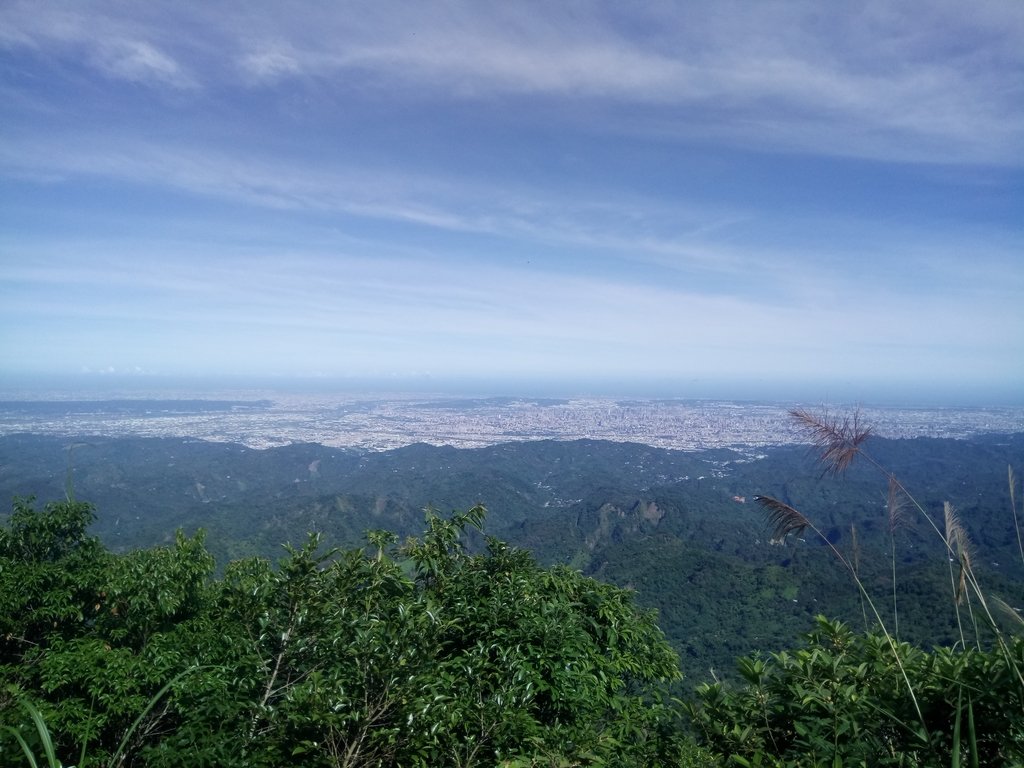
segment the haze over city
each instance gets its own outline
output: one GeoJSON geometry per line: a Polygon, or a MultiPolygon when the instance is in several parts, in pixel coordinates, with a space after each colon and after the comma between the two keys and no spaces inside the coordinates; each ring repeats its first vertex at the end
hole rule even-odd
{"type": "Polygon", "coordinates": [[[374,3],[114,4],[87,2],[5,2],[0,9],[0,388],[82,380],[96,387],[186,379],[327,381],[425,391],[464,388],[486,395],[547,391],[665,396],[1020,404],[1024,396],[1024,4],[1011,2],[816,3],[374,3]]]}

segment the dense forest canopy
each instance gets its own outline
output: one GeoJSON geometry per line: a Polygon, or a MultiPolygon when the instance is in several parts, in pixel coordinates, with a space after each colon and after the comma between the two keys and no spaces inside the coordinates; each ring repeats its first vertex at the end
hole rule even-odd
{"type": "Polygon", "coordinates": [[[178,535],[172,545],[114,555],[85,531],[95,513],[85,502],[61,502],[38,509],[19,501],[0,535],[0,763],[35,765],[36,755],[47,755],[51,766],[75,764],[178,766],[326,765],[683,766],[778,764],[944,765],[961,751],[989,765],[1012,764],[1024,757],[1024,641],[1000,638],[991,648],[938,649],[930,653],[896,641],[884,629],[863,635],[820,617],[804,649],[739,660],[740,686],[702,684],[687,702],[669,695],[680,674],[677,658],[649,611],[638,610],[630,593],[562,566],[540,568],[529,554],[488,537],[482,554],[466,552],[463,534],[484,521],[481,507],[446,518],[428,513],[426,532],[401,544],[389,531],[370,531],[366,548],[325,549],[315,534],[273,566],[261,557],[234,561],[218,577],[202,536],[178,535]]]}
{"type": "Polygon", "coordinates": [[[727,450],[695,455],[590,441],[497,447],[478,453],[418,446],[384,455],[333,454],[318,446],[292,446],[276,455],[224,446],[156,441],[98,442],[59,448],[63,471],[41,459],[56,446],[29,436],[8,437],[26,449],[4,467],[6,484],[19,472],[61,483],[68,498],[86,488],[106,499],[133,495],[132,472],[147,469],[164,484],[144,489],[151,510],[126,527],[132,545],[116,536],[125,508],[103,521],[95,506],[72,499],[42,505],[18,498],[0,532],[0,757],[14,765],[52,751],[49,762],[148,765],[821,765],[1018,764],[1024,757],[1024,645],[1019,638],[1021,593],[1020,496],[1012,465],[997,482],[989,466],[1021,448],[1020,436],[961,441],[870,441],[870,455],[836,423],[824,473],[810,465],[806,452],[782,448],[756,458],[727,450]],[[479,504],[448,515],[411,509],[429,492],[450,500],[488,486],[508,506],[487,517],[479,504]],[[161,524],[189,524],[149,544],[161,524]],[[277,534],[276,558],[260,549],[277,534]],[[212,550],[204,521],[221,541],[212,550]]]}
{"type": "MultiPolygon", "coordinates": [[[[679,655],[686,677],[693,682],[731,675],[736,656],[784,647],[800,634],[814,629],[814,617],[821,612],[864,628],[859,594],[822,542],[802,535],[774,545],[754,495],[773,496],[808,514],[841,551],[850,553],[856,536],[862,577],[876,595],[892,591],[891,538],[888,531],[885,477],[869,466],[855,463],[843,478],[822,477],[805,447],[687,452],[600,441],[516,443],[469,450],[419,445],[376,454],[301,444],[260,451],[229,444],[171,439],[58,438],[15,434],[0,438],[0,494],[47,500],[71,495],[95,503],[97,518],[90,531],[115,552],[173,543],[174,530],[205,531],[205,543],[221,570],[231,560],[257,555],[276,562],[285,542],[301,542],[314,531],[336,546],[359,547],[368,529],[389,529],[403,538],[420,534],[426,506],[445,512],[486,504],[488,532],[532,553],[542,565],[565,564],[604,581],[635,590],[639,604],[659,611],[659,623],[679,655]]],[[[1024,455],[1024,435],[999,435],[972,440],[870,440],[869,450],[914,492],[931,515],[941,517],[945,500],[954,504],[979,553],[974,563],[992,590],[1014,605],[1024,605],[1024,574],[1008,498],[1006,468],[1024,455]]],[[[920,516],[908,515],[895,533],[901,636],[924,647],[956,641],[956,615],[943,598],[948,580],[941,543],[920,516]]],[[[467,546],[483,547],[483,538],[469,533],[467,546]]]]}

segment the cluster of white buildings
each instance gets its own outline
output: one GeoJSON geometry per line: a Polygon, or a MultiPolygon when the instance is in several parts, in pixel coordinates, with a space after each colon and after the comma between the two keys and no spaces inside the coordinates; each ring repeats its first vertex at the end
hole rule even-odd
{"type": "MultiPolygon", "coordinates": [[[[338,447],[384,450],[419,442],[460,447],[477,447],[505,442],[548,439],[595,439],[636,442],[664,448],[691,450],[721,447],[754,447],[802,442],[803,436],[796,428],[786,405],[754,402],[661,400],[623,401],[608,399],[557,400],[381,398],[334,395],[283,395],[260,393],[271,403],[259,408],[208,410],[194,413],[155,410],[150,413],[130,415],[120,412],[105,412],[99,400],[95,412],[30,414],[0,411],[0,434],[23,432],[66,435],[145,436],[180,437],[241,443],[257,449],[295,442],[313,442],[338,447]]],[[[965,437],[985,432],[1024,432],[1024,408],[953,409],[861,408],[860,418],[882,437],[965,437]]],[[[841,415],[844,409],[831,409],[841,415]]]]}

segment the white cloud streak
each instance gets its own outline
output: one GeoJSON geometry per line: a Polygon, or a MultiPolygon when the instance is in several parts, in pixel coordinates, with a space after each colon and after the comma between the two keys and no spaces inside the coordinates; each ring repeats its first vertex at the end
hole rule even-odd
{"type": "MultiPolygon", "coordinates": [[[[392,259],[404,249],[412,252],[409,262],[385,274],[416,274],[415,261],[450,264],[455,273],[442,275],[448,285],[458,285],[460,270],[487,264],[487,237],[515,242],[517,250],[536,259],[532,269],[551,274],[562,269],[544,255],[549,249],[585,253],[592,271],[601,272],[601,261],[606,259],[620,284],[647,286],[670,279],[675,286],[728,296],[767,297],[805,312],[827,309],[844,293],[877,295],[895,303],[900,295],[917,291],[987,293],[994,305],[1008,308],[1024,288],[1024,279],[1014,267],[1021,242],[983,242],[985,232],[925,232],[913,227],[872,230],[873,224],[852,218],[826,222],[834,241],[825,252],[812,239],[794,252],[759,236],[756,224],[740,240],[730,235],[730,227],[746,218],[742,211],[682,210],[677,202],[664,203],[656,199],[600,200],[574,199],[532,188],[515,188],[502,179],[495,187],[375,168],[305,168],[300,166],[122,140],[117,151],[71,141],[57,154],[43,144],[12,142],[0,150],[0,165],[26,164],[37,172],[118,180],[137,186],[171,186],[191,194],[265,208],[394,222],[469,236],[468,244],[441,252],[417,247],[414,229],[406,244],[391,231],[381,241],[367,240],[363,247],[392,259]],[[857,271],[858,247],[872,249],[871,258],[857,271]],[[859,238],[860,246],[843,244],[849,235],[859,238]],[[620,268],[632,263],[632,278],[620,268]],[[662,270],[651,277],[641,267],[662,270]],[[885,272],[874,273],[877,264],[886,264],[885,272]]],[[[297,244],[289,259],[306,256],[329,261],[329,254],[297,244]]],[[[97,280],[128,273],[145,284],[138,271],[96,267],[97,280]]],[[[798,230],[823,226],[792,214],[788,225],[798,230]]],[[[145,245],[151,258],[175,260],[172,253],[159,256],[152,243],[145,245]]],[[[359,252],[349,252],[344,258],[347,265],[359,252]]],[[[474,286],[478,295],[490,286],[474,286]]],[[[424,285],[437,282],[424,274],[424,285]]]]}
{"type": "Polygon", "coordinates": [[[95,53],[97,66],[111,76],[138,83],[162,83],[177,87],[188,87],[192,85],[192,80],[175,60],[149,43],[136,40],[122,40],[111,43],[101,44],[95,53]]]}
{"type": "MultiPolygon", "coordinates": [[[[435,160],[429,142],[407,164],[402,138],[376,145],[379,155],[301,153],[307,139],[334,148],[333,137],[385,132],[408,114],[457,146],[460,114],[483,112],[548,135],[612,147],[619,136],[633,149],[652,137],[667,162],[706,146],[748,152],[934,163],[957,180],[956,164],[992,164],[1003,183],[1024,161],[1024,4],[867,1],[839,7],[803,2],[649,4],[629,12],[611,3],[506,4],[475,2],[332,4],[29,3],[12,0],[0,6],[0,51],[18,75],[2,87],[13,116],[0,141],[0,183],[42,197],[47,184],[67,200],[99,188],[117,191],[70,216],[96,216],[97,232],[11,230],[0,237],[0,357],[18,360],[59,337],[63,355],[124,343],[122,366],[155,362],[158,349],[204,348],[205,361],[344,359],[345,364],[468,372],[474,366],[587,374],[607,364],[633,372],[780,370],[803,375],[862,367],[905,372],[958,360],[1021,377],[1021,363],[997,363],[1001,349],[1021,350],[1021,237],[980,215],[973,227],[942,223],[941,205],[902,225],[846,209],[840,194],[827,213],[736,202],[631,176],[621,184],[593,157],[590,172],[561,185],[557,169],[524,177],[504,166],[435,160]],[[181,240],[162,211],[133,206],[135,193],[188,201],[181,240]],[[285,231],[268,242],[229,230],[233,215],[259,226],[265,217],[284,222],[285,231]],[[151,216],[151,232],[118,227],[121,216],[151,216]],[[260,123],[295,106],[294,120],[260,123]],[[63,106],[87,86],[78,109],[63,106]],[[291,144],[270,131],[295,130],[291,144]]],[[[547,164],[554,155],[545,149],[523,155],[547,164]]],[[[890,165],[873,169],[884,185],[890,165]]]]}
{"type": "Polygon", "coordinates": [[[127,17],[103,3],[8,3],[0,13],[0,45],[84,56],[108,76],[180,87],[202,84],[214,87],[309,78],[330,91],[356,90],[413,100],[479,100],[523,96],[593,101],[608,129],[643,135],[730,138],[736,145],[897,160],[1020,164],[1024,159],[1024,5],[992,0],[966,4],[932,0],[903,3],[871,2],[825,7],[816,2],[707,2],[650,5],[627,16],[612,4],[401,3],[381,2],[356,8],[315,3],[281,5],[266,3],[188,6],[155,2],[127,17]]]}

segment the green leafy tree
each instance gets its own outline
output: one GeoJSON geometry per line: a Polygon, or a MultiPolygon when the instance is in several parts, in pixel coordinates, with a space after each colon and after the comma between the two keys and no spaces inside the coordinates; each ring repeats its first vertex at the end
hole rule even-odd
{"type": "Polygon", "coordinates": [[[466,550],[467,533],[483,524],[482,506],[445,519],[429,511],[425,533],[398,546],[387,532],[370,533],[371,548],[330,550],[314,535],[275,565],[257,558],[232,562],[217,579],[201,536],[178,536],[171,546],[110,556],[84,533],[91,511],[86,507],[48,507],[40,512],[18,505],[1,537],[4,601],[33,567],[46,575],[3,616],[10,638],[1,670],[8,692],[0,702],[0,716],[11,725],[1,755],[20,754],[40,733],[52,740],[55,755],[67,763],[87,754],[96,763],[157,766],[256,766],[687,765],[702,757],[681,735],[666,687],[679,677],[677,659],[650,614],[636,610],[631,594],[563,568],[541,569],[529,555],[490,538],[479,554],[466,550]],[[25,717],[25,700],[49,730],[41,730],[25,717]]]}
{"type": "Polygon", "coordinates": [[[44,646],[54,637],[78,635],[83,623],[95,617],[94,607],[108,555],[97,539],[86,534],[86,530],[96,517],[90,504],[69,501],[49,504],[41,511],[35,511],[31,500],[16,499],[6,526],[0,527],[0,593],[5,597],[0,604],[0,664],[19,659],[26,652],[44,646]]]}

